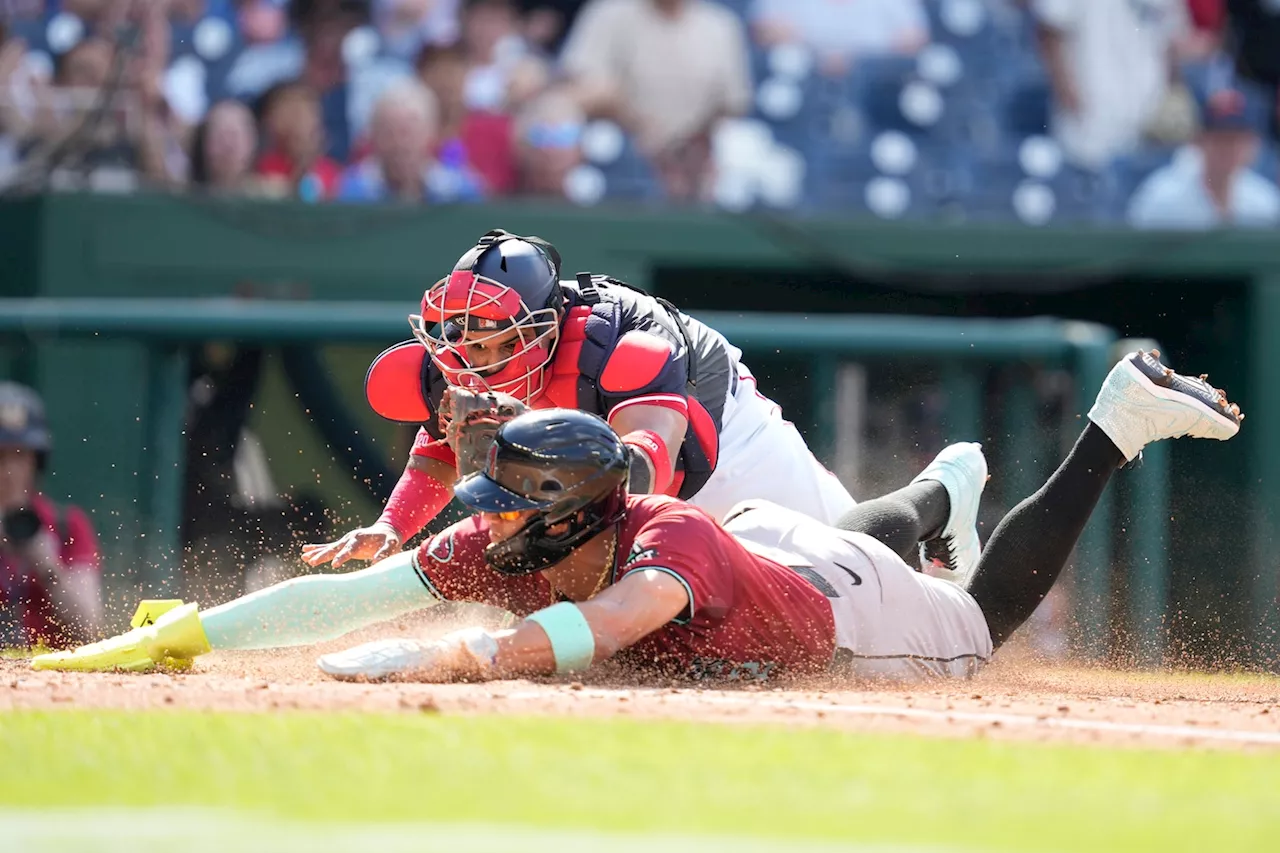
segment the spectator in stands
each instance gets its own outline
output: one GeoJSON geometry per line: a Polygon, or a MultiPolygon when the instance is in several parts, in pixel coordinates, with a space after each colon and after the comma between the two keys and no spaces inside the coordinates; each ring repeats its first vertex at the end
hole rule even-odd
{"type": "Polygon", "coordinates": [[[1226,41],[1239,73],[1246,78],[1264,87],[1268,98],[1275,106],[1269,130],[1275,140],[1280,140],[1280,123],[1276,119],[1276,113],[1280,113],[1280,9],[1273,0],[1226,0],[1226,41]]]}
{"type": "Polygon", "coordinates": [[[920,0],[754,0],[750,13],[755,40],[765,47],[788,43],[803,44],[814,52],[823,71],[832,76],[844,75],[857,59],[870,56],[913,55],[929,41],[929,24],[920,0]]]}
{"type": "Polygon", "coordinates": [[[252,113],[239,101],[225,100],[214,105],[194,131],[191,148],[190,185],[215,194],[264,194],[271,190],[253,173],[257,152],[258,136],[252,113]]]}
{"type": "Polygon", "coordinates": [[[1176,47],[1189,28],[1186,0],[1143,0],[1139,2],[1116,2],[1112,0],[1031,0],[1044,64],[1049,75],[1054,101],[1052,129],[1069,162],[1085,169],[1100,170],[1137,147],[1148,124],[1159,115],[1172,81],[1177,79],[1176,47]]]}
{"type": "Polygon", "coordinates": [[[483,196],[481,181],[461,163],[439,161],[432,157],[439,127],[438,108],[434,94],[417,80],[410,78],[391,85],[375,104],[371,125],[371,156],[347,170],[342,179],[340,194],[342,200],[360,202],[391,201],[442,203],[477,200],[483,196]]]}
{"type": "Polygon", "coordinates": [[[4,22],[0,19],[0,186],[7,184],[12,178],[19,162],[19,142],[28,131],[29,119],[24,109],[24,102],[30,101],[33,90],[42,87],[43,82],[25,67],[26,45],[22,39],[11,36],[4,22]]]}
{"type": "MultiPolygon", "coordinates": [[[[167,12],[172,21],[187,24],[193,24],[202,19],[211,11],[211,7],[222,4],[226,0],[167,0],[167,12]]],[[[165,6],[164,1],[155,5],[165,6]]]]}
{"type": "Polygon", "coordinates": [[[511,192],[515,187],[515,169],[511,118],[506,113],[469,109],[464,98],[468,64],[460,46],[440,47],[427,46],[419,55],[417,62],[418,77],[435,94],[440,110],[440,122],[438,156],[464,163],[478,174],[483,181],[488,194],[499,195],[511,192]]]}
{"type": "Polygon", "coordinates": [[[579,103],[565,89],[553,89],[542,94],[525,106],[516,121],[520,194],[564,198],[566,179],[572,170],[584,161],[580,145],[586,119],[579,103]]]}
{"type": "Polygon", "coordinates": [[[228,75],[226,85],[233,96],[251,100],[281,81],[300,79],[319,95],[325,132],[326,154],[340,163],[348,160],[353,137],[359,133],[359,106],[372,88],[379,86],[381,69],[372,65],[358,74],[350,73],[343,52],[344,40],[354,29],[370,22],[370,0],[289,0],[288,19],[299,40],[276,44],[262,44],[247,49],[237,60],[228,75]]]}
{"type": "Polygon", "coordinates": [[[1280,191],[1274,183],[1249,168],[1259,153],[1261,129],[1265,126],[1267,111],[1265,101],[1241,80],[1237,86],[1216,89],[1204,101],[1202,119],[1203,128],[1195,146],[1179,153],[1172,163],[1149,176],[1131,198],[1128,219],[1136,227],[1154,229],[1207,229],[1222,226],[1267,228],[1280,224],[1280,191]]]}
{"type": "Polygon", "coordinates": [[[61,0],[61,10],[75,16],[84,23],[88,31],[109,36],[108,30],[121,22],[130,11],[129,4],[123,0],[61,0]]]}
{"type": "Polygon", "coordinates": [[[464,100],[471,110],[498,112],[513,109],[544,86],[548,78],[546,63],[531,52],[521,33],[521,20],[513,0],[464,0],[461,22],[461,44],[468,66],[464,100]]]}
{"type": "Polygon", "coordinates": [[[87,515],[76,506],[58,506],[39,490],[39,480],[47,465],[52,442],[43,403],[34,390],[12,382],[0,382],[0,647],[47,645],[60,648],[93,639],[102,625],[99,553],[94,529],[87,515]]]}
{"type": "Polygon", "coordinates": [[[586,0],[518,0],[518,6],[524,17],[524,37],[531,45],[552,55],[559,52],[565,35],[570,29],[576,17],[586,0]]]}
{"type": "Polygon", "coordinates": [[[238,0],[235,21],[241,38],[249,45],[274,43],[283,39],[287,28],[286,0],[238,0]]]}
{"type": "Polygon", "coordinates": [[[1226,11],[1225,0],[1187,0],[1187,4],[1192,31],[1187,47],[1186,56],[1193,59],[1206,58],[1221,50],[1226,23],[1226,11]]]}
{"type": "Polygon", "coordinates": [[[710,176],[710,135],[721,118],[744,114],[753,103],[748,48],[742,23],[727,8],[707,0],[591,0],[582,10],[567,41],[561,60],[589,114],[615,116],[633,136],[660,176],[669,197],[688,200],[704,192],[710,176]]]}
{"type": "Polygon", "coordinates": [[[412,59],[423,47],[452,45],[459,39],[459,0],[374,0],[374,20],[386,51],[404,59],[412,59]]]}
{"type": "MultiPolygon", "coordinates": [[[[40,167],[32,173],[46,176],[59,187],[131,190],[140,182],[163,186],[178,183],[187,170],[183,144],[186,128],[168,104],[162,84],[170,56],[170,28],[163,6],[144,6],[134,9],[141,34],[137,46],[121,56],[116,45],[93,35],[70,46],[55,61],[51,85],[28,89],[23,122],[23,134],[32,147],[26,155],[40,167]],[[119,86],[108,111],[101,111],[102,90],[115,80],[119,86]]],[[[103,4],[99,19],[119,17],[117,5],[103,4]]]]}
{"type": "Polygon", "coordinates": [[[336,162],[325,155],[325,129],[322,122],[320,101],[313,90],[300,80],[274,86],[260,100],[259,107],[265,144],[256,169],[274,193],[294,196],[306,201],[319,201],[333,198],[337,193],[342,170],[336,162]]]}

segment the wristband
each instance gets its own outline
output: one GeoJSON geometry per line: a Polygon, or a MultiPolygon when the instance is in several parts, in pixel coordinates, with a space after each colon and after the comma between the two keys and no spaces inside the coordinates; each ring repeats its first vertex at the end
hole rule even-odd
{"type": "Polygon", "coordinates": [[[416,534],[449,503],[452,495],[449,488],[424,471],[407,467],[395,487],[378,521],[391,527],[400,535],[403,542],[416,534]]]}
{"type": "Polygon", "coordinates": [[[571,602],[561,602],[533,613],[527,617],[527,621],[535,622],[544,630],[550,641],[556,665],[556,672],[560,674],[588,669],[594,660],[595,648],[595,639],[591,628],[580,608],[571,602]]]}
{"type": "Polygon", "coordinates": [[[670,455],[665,442],[658,434],[650,430],[634,430],[621,438],[624,444],[645,454],[652,464],[654,478],[649,492],[653,494],[665,494],[667,489],[671,485],[672,471],[670,455]]]}

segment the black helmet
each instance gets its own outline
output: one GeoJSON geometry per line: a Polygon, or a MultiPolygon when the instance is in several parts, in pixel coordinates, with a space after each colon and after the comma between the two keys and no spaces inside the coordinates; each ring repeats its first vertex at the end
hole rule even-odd
{"type": "Polygon", "coordinates": [[[486,551],[486,563],[503,574],[526,574],[547,569],[624,516],[630,456],[621,440],[603,419],[583,411],[566,409],[548,409],[528,412],[502,425],[490,450],[485,469],[467,477],[455,485],[455,496],[472,510],[482,512],[537,511],[537,515],[510,539],[490,545],[486,551]],[[565,531],[551,535],[548,528],[564,523],[565,531]]]}
{"type": "Polygon", "coordinates": [[[425,345],[450,385],[508,393],[528,403],[543,391],[543,373],[553,356],[564,308],[564,296],[559,283],[560,257],[554,246],[536,237],[522,237],[500,230],[489,231],[458,260],[451,274],[425,291],[420,314],[409,317],[416,338],[425,345]],[[479,369],[470,364],[460,343],[464,333],[472,333],[471,344],[488,336],[501,337],[514,327],[522,331],[513,353],[502,361],[479,369]]]}
{"type": "Polygon", "coordinates": [[[38,462],[42,468],[45,458],[52,445],[52,438],[48,425],[43,402],[38,394],[31,388],[14,382],[0,382],[0,447],[19,448],[36,452],[38,462]]]}

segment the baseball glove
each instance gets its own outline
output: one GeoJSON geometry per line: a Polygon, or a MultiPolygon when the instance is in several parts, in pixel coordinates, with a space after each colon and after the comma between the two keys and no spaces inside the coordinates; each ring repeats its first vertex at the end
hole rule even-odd
{"type": "Polygon", "coordinates": [[[528,410],[526,405],[511,395],[494,392],[477,392],[451,386],[444,394],[439,415],[441,428],[447,442],[456,454],[458,477],[462,478],[484,467],[489,449],[500,426],[528,410]]]}

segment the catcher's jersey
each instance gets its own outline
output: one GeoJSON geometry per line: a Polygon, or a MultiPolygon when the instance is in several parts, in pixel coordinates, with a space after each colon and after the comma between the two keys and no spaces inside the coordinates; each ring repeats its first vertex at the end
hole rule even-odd
{"type": "MultiPolygon", "coordinates": [[[[611,420],[624,407],[641,404],[670,407],[688,418],[688,429],[676,460],[676,477],[669,492],[685,499],[699,492],[716,468],[726,405],[739,384],[739,353],[718,332],[668,306],[656,298],[600,275],[581,282],[561,282],[566,301],[566,314],[544,392],[530,404],[535,408],[576,408],[611,420]]],[[[430,363],[423,378],[424,394],[431,415],[414,445],[417,454],[451,460],[437,417],[447,383],[436,366],[430,363]]]]}
{"type": "MultiPolygon", "coordinates": [[[[690,501],[718,519],[742,500],[767,499],[830,524],[857,504],[839,480],[818,462],[795,427],[783,418],[779,406],[760,393],[738,350],[714,330],[643,293],[601,277],[584,278],[584,283],[562,282],[569,305],[544,393],[532,404],[536,407],[578,408],[611,419],[627,407],[639,404],[670,407],[686,415],[689,427],[675,460],[676,475],[667,493],[690,501]]],[[[391,419],[423,424],[411,453],[456,465],[455,453],[443,439],[438,417],[447,382],[420,344],[414,341],[386,350],[370,369],[370,376],[388,377],[376,383],[382,390],[369,398],[374,410],[391,419]]]]}
{"type": "Polygon", "coordinates": [[[886,546],[868,535],[837,529],[763,500],[731,509],[723,525],[742,545],[803,575],[829,600],[835,624],[836,666],[851,676],[869,679],[917,680],[930,677],[964,677],[975,673],[991,658],[992,644],[986,620],[976,601],[957,585],[916,572],[886,546]]]}
{"type": "MultiPolygon", "coordinates": [[[[686,587],[692,604],[676,619],[619,653],[615,658],[644,671],[701,679],[764,679],[785,674],[825,672],[832,660],[836,635],[831,604],[807,577],[745,547],[702,510],[667,496],[630,496],[620,534],[613,583],[634,571],[655,570],[672,575],[686,587]]],[[[484,548],[489,542],[489,529],[478,516],[458,523],[424,543],[415,554],[413,566],[423,584],[442,600],[481,602],[525,616],[554,602],[552,589],[540,574],[509,576],[490,570],[484,563],[484,548]]]]}

